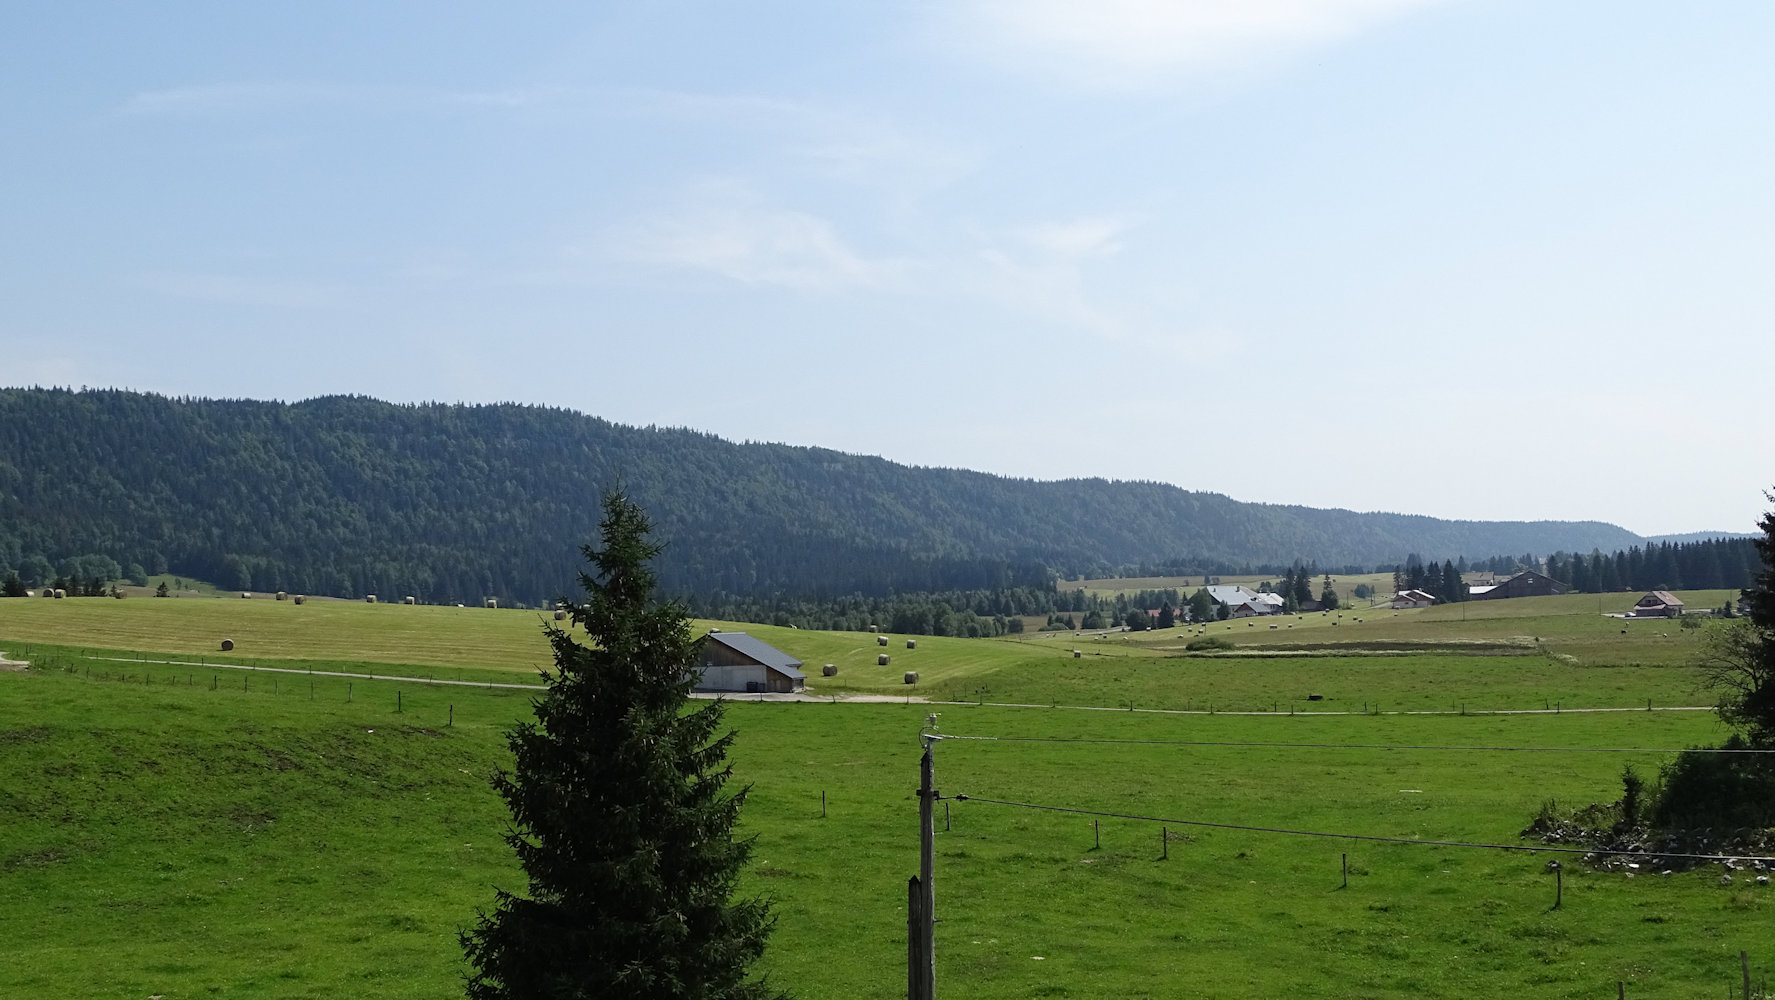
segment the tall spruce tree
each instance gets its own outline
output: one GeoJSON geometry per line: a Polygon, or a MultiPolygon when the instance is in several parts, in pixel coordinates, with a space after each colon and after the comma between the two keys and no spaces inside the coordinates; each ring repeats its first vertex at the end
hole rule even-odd
{"type": "Polygon", "coordinates": [[[650,561],[661,549],[647,540],[651,525],[638,505],[614,492],[603,499],[602,550],[582,549],[596,574],[579,573],[587,601],[569,612],[589,641],[578,641],[567,629],[546,625],[555,660],[547,691],[535,704],[536,721],[518,724],[508,735],[515,765],[493,781],[512,813],[511,844],[529,881],[527,896],[496,889],[496,906],[461,938],[470,965],[466,992],[473,999],[618,997],[735,1000],[777,995],[747,970],[761,952],[774,920],[764,900],[732,898],[751,845],[732,834],[746,791],[725,792],[732,771],[724,759],[735,734],[720,731],[724,706],[718,700],[687,711],[698,644],[679,605],[656,603],[650,561]]]}
{"type": "MultiPolygon", "coordinates": [[[[1764,534],[1754,542],[1764,564],[1754,578],[1754,587],[1742,590],[1740,608],[1750,621],[1731,623],[1723,627],[1726,639],[1715,643],[1715,654],[1707,665],[1710,681],[1723,692],[1718,713],[1727,724],[1743,728],[1756,747],[1775,747],[1775,509],[1764,514],[1758,525],[1764,534]]],[[[1766,498],[1775,503],[1775,492],[1766,493],[1766,498]]]]}

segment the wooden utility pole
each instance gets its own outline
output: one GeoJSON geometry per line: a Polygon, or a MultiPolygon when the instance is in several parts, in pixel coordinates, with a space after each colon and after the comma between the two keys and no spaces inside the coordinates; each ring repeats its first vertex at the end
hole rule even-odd
{"type": "Polygon", "coordinates": [[[939,795],[934,786],[934,769],[933,750],[936,738],[928,734],[923,737],[924,749],[920,764],[921,784],[919,792],[920,806],[920,874],[910,895],[917,896],[916,926],[908,926],[913,940],[908,947],[913,966],[909,968],[908,1000],[935,1000],[934,949],[934,804],[939,795]]]}
{"type": "Polygon", "coordinates": [[[908,1000],[925,1000],[923,971],[929,969],[929,962],[924,959],[922,929],[924,922],[923,914],[925,898],[922,882],[916,875],[908,880],[908,911],[907,936],[908,946],[908,1000]]]}

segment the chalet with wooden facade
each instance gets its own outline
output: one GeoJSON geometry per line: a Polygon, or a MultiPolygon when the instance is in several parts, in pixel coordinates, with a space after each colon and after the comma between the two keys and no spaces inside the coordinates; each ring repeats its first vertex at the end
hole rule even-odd
{"type": "Polygon", "coordinates": [[[1668,591],[1656,590],[1646,594],[1636,604],[1630,613],[1634,617],[1658,617],[1673,618],[1680,617],[1684,612],[1684,603],[1668,591]]]}
{"type": "Polygon", "coordinates": [[[698,668],[701,673],[694,690],[702,692],[763,693],[794,693],[805,688],[805,674],[801,671],[802,662],[756,638],[741,632],[711,632],[704,638],[698,668]]]}

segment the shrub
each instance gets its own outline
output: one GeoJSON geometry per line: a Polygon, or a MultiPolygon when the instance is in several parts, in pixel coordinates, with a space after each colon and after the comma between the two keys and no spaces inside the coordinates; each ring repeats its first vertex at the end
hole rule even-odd
{"type": "Polygon", "coordinates": [[[1196,638],[1185,645],[1185,650],[1195,652],[1231,650],[1236,648],[1233,642],[1225,638],[1214,636],[1196,638]]]}
{"type": "MultiPolygon", "coordinates": [[[[1652,821],[1657,828],[1671,830],[1711,828],[1742,829],[1775,826],[1775,766],[1762,753],[1721,753],[1693,750],[1681,753],[1662,769],[1662,788],[1652,809],[1652,821]]],[[[1723,745],[1722,750],[1741,751],[1753,748],[1742,736],[1734,734],[1723,745]]]]}

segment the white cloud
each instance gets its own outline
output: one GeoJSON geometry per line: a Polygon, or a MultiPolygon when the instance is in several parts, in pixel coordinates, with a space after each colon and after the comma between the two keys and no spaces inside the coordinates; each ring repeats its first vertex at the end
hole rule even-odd
{"type": "Polygon", "coordinates": [[[1087,4],[1069,0],[975,0],[942,27],[949,39],[978,57],[1012,68],[1071,78],[1073,82],[1109,88],[1135,87],[1186,73],[1238,69],[1346,38],[1389,18],[1445,0],[1100,0],[1087,4]]]}
{"type": "Polygon", "coordinates": [[[706,271],[748,284],[826,291],[848,288],[882,287],[896,283],[906,267],[904,261],[869,258],[851,248],[827,219],[805,212],[771,206],[740,184],[722,183],[701,186],[682,208],[614,230],[604,239],[605,255],[639,264],[706,271]]]}
{"type": "Polygon", "coordinates": [[[1068,258],[1076,258],[1113,255],[1123,249],[1119,238],[1132,227],[1128,220],[1118,217],[1087,217],[1067,222],[1048,222],[1025,227],[1019,233],[1024,239],[1038,248],[1055,255],[1068,258]]]}

